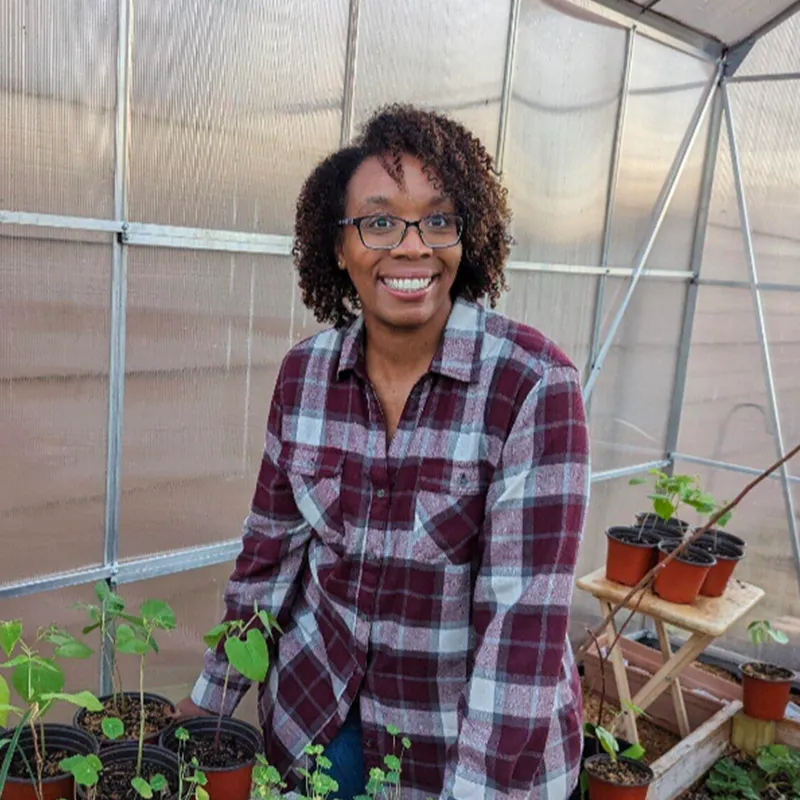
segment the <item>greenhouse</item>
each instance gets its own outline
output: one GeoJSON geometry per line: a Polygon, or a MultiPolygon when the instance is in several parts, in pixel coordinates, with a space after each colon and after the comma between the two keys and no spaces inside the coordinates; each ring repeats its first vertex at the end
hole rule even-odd
{"type": "MultiPolygon", "coordinates": [[[[252,0],[5,0],[0,6],[0,362],[0,620],[22,619],[27,633],[54,623],[78,637],[98,581],[118,590],[132,609],[154,596],[170,603],[178,623],[148,667],[148,689],[175,701],[187,695],[203,662],[203,633],[224,615],[224,595],[261,460],[270,396],[288,348],[321,329],[301,300],[291,256],[295,203],[303,181],[322,157],[353,139],[364,120],[385,103],[403,102],[443,111],[469,127],[489,148],[509,194],[514,242],[500,311],[551,336],[581,371],[591,437],[591,499],[578,564],[570,625],[573,648],[591,660],[585,636],[622,597],[599,588],[610,526],[630,526],[652,501],[635,479],[688,474],[723,506],[800,443],[800,8],[798,0],[409,0],[252,0]]],[[[627,626],[626,658],[589,667],[636,701],[637,676],[622,679],[636,659],[676,651],[723,672],[754,656],[794,669],[800,665],[800,456],[782,462],[735,507],[725,530],[747,542],[727,590],[743,592],[742,612],[723,625],[723,610],[696,629],[644,603],[627,626]],[[786,635],[751,642],[754,620],[786,635]]],[[[669,683],[652,711],[682,746],[712,718],[729,727],[742,693],[738,680],[717,690],[693,672],[662,674],[660,660],[651,671],[669,683]]],[[[114,682],[109,658],[96,654],[66,665],[68,686],[108,693],[114,682]]],[[[679,797],[666,771],[651,798],[679,797]]],[[[623,710],[620,729],[635,741],[637,723],[623,710]]],[[[800,726],[782,734],[776,740],[800,747],[800,726]]],[[[120,660],[124,678],[136,683],[137,665],[120,660]]],[[[256,698],[248,696],[240,715],[254,720],[256,698]]],[[[680,511],[692,526],[702,521],[692,509],[680,511]]],[[[72,710],[58,708],[54,720],[71,720],[72,710]]]]}

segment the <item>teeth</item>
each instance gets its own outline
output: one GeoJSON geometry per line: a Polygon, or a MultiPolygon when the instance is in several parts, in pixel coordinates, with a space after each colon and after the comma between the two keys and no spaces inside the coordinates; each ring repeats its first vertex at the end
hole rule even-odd
{"type": "Polygon", "coordinates": [[[386,286],[395,291],[414,292],[426,289],[432,282],[433,278],[394,279],[385,278],[384,282],[386,286]]]}

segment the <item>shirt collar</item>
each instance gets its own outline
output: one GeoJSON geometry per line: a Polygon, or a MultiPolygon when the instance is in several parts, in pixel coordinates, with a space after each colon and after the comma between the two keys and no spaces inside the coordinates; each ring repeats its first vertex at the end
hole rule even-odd
{"type": "MultiPolygon", "coordinates": [[[[458,297],[454,303],[444,331],[442,339],[431,363],[430,371],[466,383],[470,383],[478,380],[485,327],[486,312],[479,304],[458,297]]],[[[337,372],[338,377],[349,371],[363,372],[361,361],[363,334],[363,318],[360,314],[345,330],[342,341],[337,372]]]]}

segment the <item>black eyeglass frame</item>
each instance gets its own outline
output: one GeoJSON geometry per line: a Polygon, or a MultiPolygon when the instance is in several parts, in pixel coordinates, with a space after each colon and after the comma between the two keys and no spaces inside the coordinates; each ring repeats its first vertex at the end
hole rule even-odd
{"type": "Polygon", "coordinates": [[[352,218],[345,218],[338,221],[338,226],[352,225],[356,227],[363,246],[368,249],[385,251],[392,250],[400,246],[404,240],[410,227],[415,227],[424,245],[431,249],[445,249],[456,246],[461,240],[464,228],[464,219],[461,215],[452,213],[435,213],[414,221],[405,219],[391,214],[373,214],[352,218]],[[395,244],[382,246],[368,245],[365,240],[360,226],[364,220],[373,219],[379,217],[383,217],[404,223],[404,228],[399,240],[395,244]],[[455,219],[457,231],[457,238],[453,242],[446,244],[431,244],[426,241],[424,233],[420,225],[424,220],[438,216],[455,219]]]}

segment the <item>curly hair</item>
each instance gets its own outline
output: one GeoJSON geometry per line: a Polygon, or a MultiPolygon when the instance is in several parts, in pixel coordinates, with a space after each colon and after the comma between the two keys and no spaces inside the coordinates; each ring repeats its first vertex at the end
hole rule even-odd
{"type": "Polygon", "coordinates": [[[481,142],[459,123],[441,114],[395,103],[379,111],[365,125],[361,134],[354,144],[331,154],[318,165],[305,182],[297,202],[293,252],[303,301],[319,322],[341,327],[351,322],[360,306],[359,298],[347,272],[337,267],[337,246],[341,232],[338,222],[345,214],[347,187],[354,173],[366,158],[378,157],[386,170],[399,186],[403,185],[401,158],[404,154],[419,158],[433,179],[453,200],[457,211],[465,220],[462,242],[463,254],[452,290],[452,296],[475,300],[486,298],[493,307],[506,286],[504,269],[509,250],[509,214],[506,191],[493,171],[493,160],[481,142]]]}

